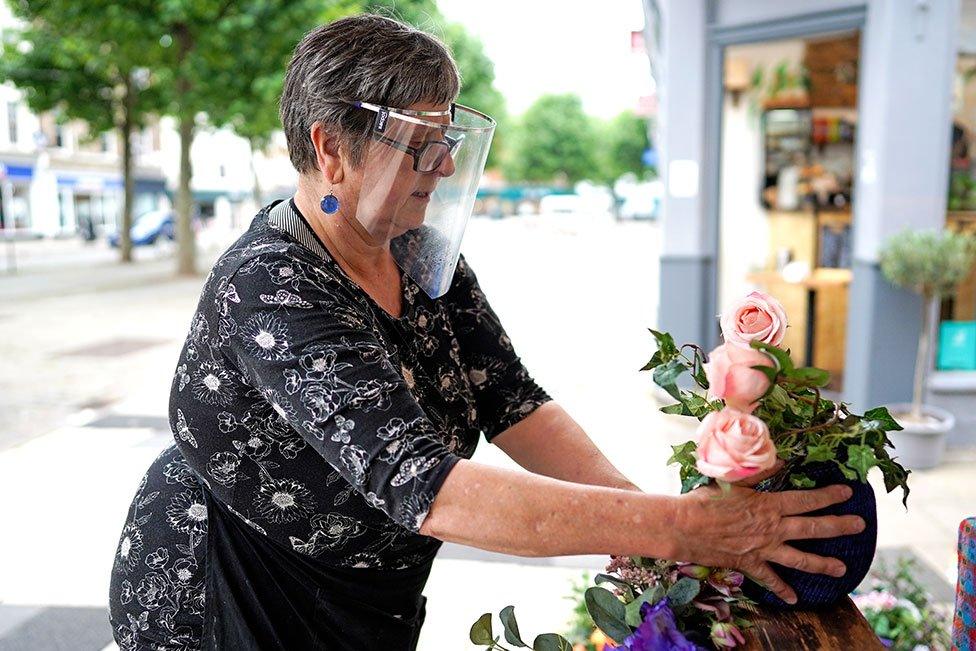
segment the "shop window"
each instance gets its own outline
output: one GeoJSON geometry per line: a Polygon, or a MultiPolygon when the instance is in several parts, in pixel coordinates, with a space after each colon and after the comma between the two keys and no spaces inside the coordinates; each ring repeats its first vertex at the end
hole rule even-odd
{"type": "MultiPolygon", "coordinates": [[[[948,230],[976,235],[976,113],[976,52],[961,51],[957,57],[952,135],[949,165],[950,171],[946,226],[948,230]]],[[[941,370],[976,370],[976,270],[972,270],[953,296],[947,298],[941,306],[938,348],[935,365],[941,370]]]]}

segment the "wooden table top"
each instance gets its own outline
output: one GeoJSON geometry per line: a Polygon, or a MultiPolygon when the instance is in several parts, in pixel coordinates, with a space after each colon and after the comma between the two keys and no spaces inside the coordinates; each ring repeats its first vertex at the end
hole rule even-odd
{"type": "Polygon", "coordinates": [[[740,648],[744,651],[783,651],[787,650],[810,651],[872,651],[885,649],[868,623],[848,597],[834,606],[821,610],[799,611],[763,611],[749,617],[755,626],[745,632],[746,644],[740,648]]]}

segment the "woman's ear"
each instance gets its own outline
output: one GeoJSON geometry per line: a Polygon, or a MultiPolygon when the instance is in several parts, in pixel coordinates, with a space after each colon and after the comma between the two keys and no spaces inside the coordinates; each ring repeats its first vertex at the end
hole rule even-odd
{"type": "Polygon", "coordinates": [[[321,122],[314,122],[310,130],[310,137],[316,152],[318,167],[326,181],[332,184],[342,183],[343,169],[339,151],[340,144],[338,138],[327,132],[321,122]]]}

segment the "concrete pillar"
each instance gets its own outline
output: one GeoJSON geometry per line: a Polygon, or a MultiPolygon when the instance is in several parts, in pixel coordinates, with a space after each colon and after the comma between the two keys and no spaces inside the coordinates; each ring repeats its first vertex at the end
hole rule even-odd
{"type": "Polygon", "coordinates": [[[880,273],[877,256],[885,238],[906,228],[942,228],[945,221],[951,129],[951,104],[960,9],[958,0],[921,0],[910,2],[870,1],[860,67],[858,134],[858,171],[854,193],[853,276],[849,304],[846,349],[845,399],[857,409],[910,399],[916,345],[920,327],[921,303],[917,296],[891,286],[880,273]]]}
{"type": "Polygon", "coordinates": [[[707,314],[710,292],[715,280],[715,262],[707,242],[706,216],[702,181],[705,151],[706,53],[706,26],[709,3],[705,0],[645,0],[645,12],[650,30],[654,20],[659,38],[656,52],[651,52],[659,96],[659,111],[655,141],[659,151],[659,168],[665,190],[662,206],[660,288],[658,323],[660,328],[671,332],[678,342],[711,342],[715,315],[707,314]]]}

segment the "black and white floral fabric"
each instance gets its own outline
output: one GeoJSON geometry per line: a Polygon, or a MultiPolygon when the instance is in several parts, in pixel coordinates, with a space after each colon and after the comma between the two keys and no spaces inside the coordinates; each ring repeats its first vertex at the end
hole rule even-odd
{"type": "Polygon", "coordinates": [[[441,542],[417,533],[441,484],[458,458],[471,458],[482,432],[488,441],[550,399],[528,374],[462,256],[449,293],[432,301],[405,274],[402,281],[403,313],[398,319],[384,311],[340,269],[290,203],[260,211],[245,234],[216,262],[206,282],[175,371],[170,398],[170,421],[175,440],[149,468],[130,507],[115,558],[110,597],[112,623],[120,648],[198,649],[206,605],[207,498],[218,500],[259,535],[326,566],[396,570],[429,562],[441,542]]]}

